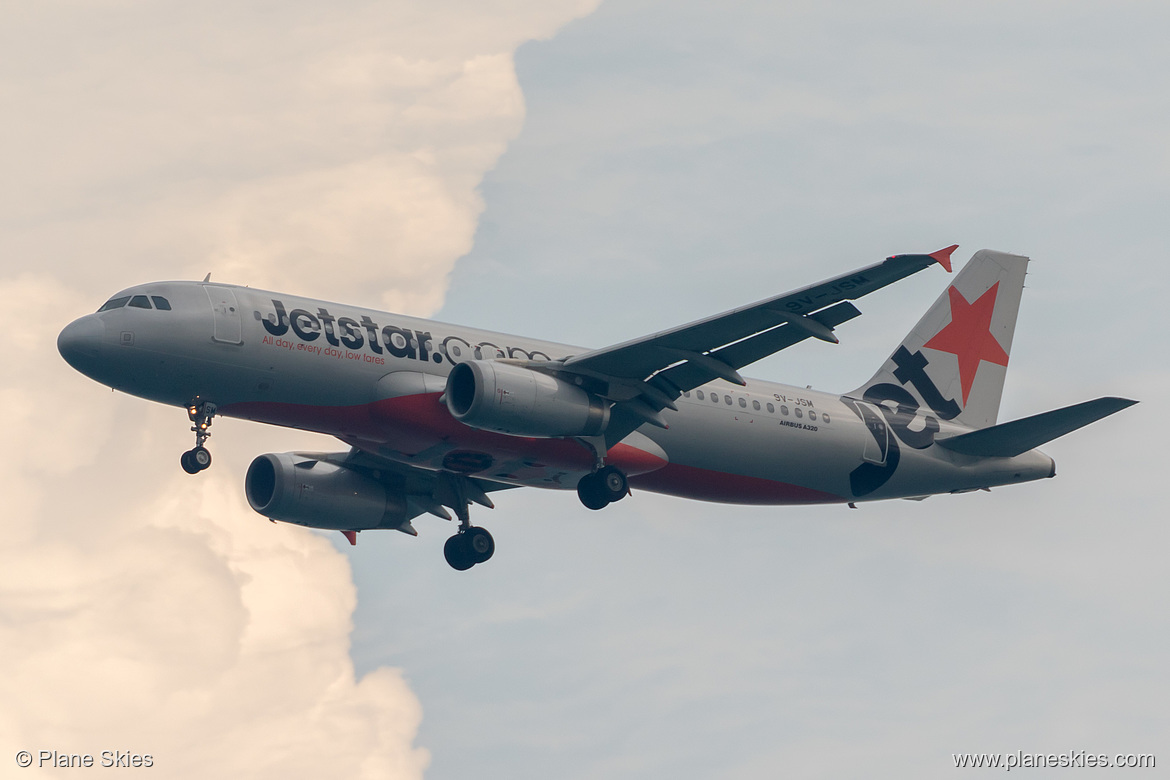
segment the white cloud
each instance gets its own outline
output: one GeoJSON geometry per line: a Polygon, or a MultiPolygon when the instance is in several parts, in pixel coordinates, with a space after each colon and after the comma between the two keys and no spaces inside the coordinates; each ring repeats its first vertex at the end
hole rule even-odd
{"type": "Polygon", "coordinates": [[[448,4],[362,3],[328,11],[311,4],[283,4],[278,12],[264,6],[117,4],[101,8],[79,2],[11,15],[0,32],[0,47],[14,67],[0,81],[0,98],[14,110],[0,132],[0,156],[9,179],[0,196],[7,229],[0,245],[7,253],[94,283],[132,283],[160,274],[191,279],[211,270],[220,279],[338,298],[357,290],[420,315],[435,310],[455,258],[469,250],[482,203],[476,187],[523,124],[524,106],[511,55],[523,40],[551,35],[557,27],[596,4],[577,0],[563,3],[448,4]]]}
{"type": "Polygon", "coordinates": [[[53,348],[55,333],[85,299],[52,279],[28,276],[0,283],[0,297],[11,303],[13,320],[25,327],[11,339],[0,394],[0,427],[7,443],[0,453],[6,524],[0,547],[0,664],[0,728],[7,750],[59,750],[97,755],[107,749],[150,753],[166,777],[248,776],[420,777],[429,755],[411,744],[421,718],[421,706],[396,670],[382,667],[357,680],[348,653],[356,595],[347,561],[325,538],[302,529],[266,523],[245,505],[237,480],[248,442],[218,449],[222,467],[193,480],[177,470],[173,454],[180,450],[161,430],[185,433],[183,413],[108,393],[63,367],[53,348]]]}
{"type": "Polygon", "coordinates": [[[215,469],[192,480],[177,469],[177,454],[188,444],[185,414],[107,392],[70,370],[55,353],[55,333],[120,287],[156,278],[195,278],[210,270],[221,280],[373,303],[422,315],[438,309],[453,262],[470,248],[482,201],[476,188],[522,125],[525,109],[511,58],[520,42],[546,36],[596,2],[427,4],[354,2],[341,9],[310,4],[49,3],[0,11],[0,96],[8,117],[0,128],[1,297],[9,313],[4,374],[0,378],[0,488],[6,499],[0,545],[0,731],[3,750],[132,751],[151,754],[166,777],[420,777],[430,757],[414,744],[422,709],[397,670],[382,666],[358,679],[348,653],[356,595],[347,560],[322,535],[265,522],[244,504],[239,482],[246,459],[281,436],[218,421],[215,469]]]}

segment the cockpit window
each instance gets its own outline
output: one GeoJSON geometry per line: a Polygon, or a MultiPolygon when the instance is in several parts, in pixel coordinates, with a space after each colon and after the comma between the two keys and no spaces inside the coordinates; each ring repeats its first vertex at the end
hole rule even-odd
{"type": "Polygon", "coordinates": [[[125,296],[112,299],[106,302],[98,311],[102,312],[120,308],[126,305],[130,300],[130,296],[125,296]]]}
{"type": "Polygon", "coordinates": [[[151,296],[151,299],[158,310],[170,311],[172,308],[169,302],[166,298],[159,296],[151,296]]]}
{"type": "Polygon", "coordinates": [[[147,309],[152,308],[150,303],[146,295],[136,295],[131,298],[129,305],[131,307],[147,309]]]}

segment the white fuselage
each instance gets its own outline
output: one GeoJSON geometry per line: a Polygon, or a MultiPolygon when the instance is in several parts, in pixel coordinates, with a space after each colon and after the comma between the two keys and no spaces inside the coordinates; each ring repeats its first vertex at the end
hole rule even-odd
{"type": "MultiPolygon", "coordinates": [[[[197,399],[215,403],[219,414],[329,434],[371,453],[427,469],[451,469],[507,484],[570,489],[594,466],[590,448],[578,440],[519,437],[475,429],[454,420],[440,400],[449,371],[458,362],[483,359],[559,360],[584,350],[563,345],[243,287],[187,282],[146,284],[118,294],[165,297],[171,310],[123,307],[84,317],[62,332],[61,351],[78,370],[115,389],[167,404],[185,407],[197,399]]],[[[729,503],[786,504],[848,502],[971,490],[1053,476],[1054,462],[1036,450],[1011,458],[975,458],[917,441],[914,447],[900,440],[892,409],[833,394],[757,380],[741,387],[719,380],[690,391],[677,401],[678,411],[662,411],[667,430],[646,424],[609,453],[626,470],[633,488],[729,503]]],[[[900,426],[921,432],[929,424],[924,414],[901,412],[900,426]]],[[[943,421],[941,433],[967,430],[943,421]]]]}

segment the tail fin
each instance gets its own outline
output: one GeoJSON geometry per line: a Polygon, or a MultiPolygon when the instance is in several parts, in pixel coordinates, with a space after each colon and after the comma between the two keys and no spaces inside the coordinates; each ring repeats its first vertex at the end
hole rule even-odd
{"type": "Polygon", "coordinates": [[[869,400],[915,400],[920,407],[929,407],[938,417],[978,429],[996,423],[1025,275],[1029,258],[987,250],[977,252],[870,381],[848,395],[869,400]]]}

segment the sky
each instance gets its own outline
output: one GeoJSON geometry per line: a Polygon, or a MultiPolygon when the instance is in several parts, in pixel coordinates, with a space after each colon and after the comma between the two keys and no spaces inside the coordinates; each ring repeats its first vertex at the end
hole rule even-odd
{"type": "MultiPolygon", "coordinates": [[[[1170,376],[1160,334],[1167,330],[1164,216],[1170,203],[1170,63],[1162,39],[1170,13],[1153,3],[723,3],[602,2],[398,3],[52,3],[0,6],[0,284],[9,307],[8,368],[0,377],[0,485],[6,494],[0,574],[0,749],[152,752],[160,776],[351,777],[940,777],[958,752],[1151,752],[1170,767],[1166,525],[1159,509],[1170,376]],[[192,480],[177,465],[190,437],[184,412],[112,393],[68,369],[53,346],[58,329],[123,287],[157,278],[214,278],[589,346],[620,342],[905,252],[931,252],[957,242],[959,262],[985,246],[1032,257],[1000,415],[1004,421],[1103,395],[1124,395],[1142,404],[1045,447],[1058,463],[1057,479],[976,494],[845,507],[739,508],[643,494],[591,513],[570,493],[510,491],[473,517],[497,538],[493,561],[460,574],[440,554],[451,525],[421,517],[418,536],[366,533],[354,549],[334,535],[267,523],[245,505],[241,479],[256,453],[331,447],[326,439],[228,419],[214,424],[214,468],[192,480]]],[[[935,268],[861,300],[862,317],[838,328],[841,345],[802,344],[745,370],[746,375],[843,392],[864,383],[948,282],[935,268]]]]}

